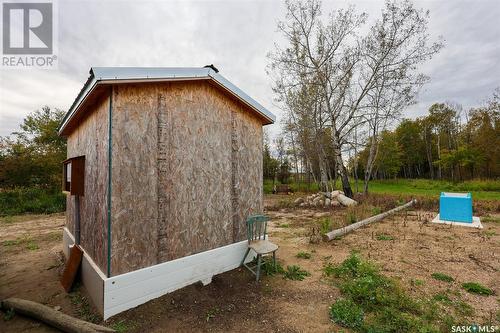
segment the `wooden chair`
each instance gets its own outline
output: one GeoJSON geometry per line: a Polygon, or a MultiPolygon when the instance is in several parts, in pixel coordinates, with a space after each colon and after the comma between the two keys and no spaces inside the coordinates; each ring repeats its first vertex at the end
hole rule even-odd
{"type": "Polygon", "coordinates": [[[256,281],[259,282],[262,262],[262,256],[272,253],[274,266],[276,269],[276,251],[278,250],[278,246],[270,242],[266,237],[268,217],[263,215],[255,215],[253,216],[249,216],[246,222],[247,226],[248,248],[242,260],[241,265],[245,266],[250,272],[256,276],[256,281]],[[257,265],[252,267],[248,266],[245,261],[251,249],[257,254],[257,265]]]}

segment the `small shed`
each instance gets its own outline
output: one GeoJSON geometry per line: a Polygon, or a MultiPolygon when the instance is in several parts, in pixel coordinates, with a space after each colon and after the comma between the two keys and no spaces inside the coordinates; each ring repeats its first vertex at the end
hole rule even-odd
{"type": "Polygon", "coordinates": [[[174,290],[199,281],[209,283],[213,275],[237,268],[247,248],[245,222],[247,215],[262,212],[263,175],[262,166],[263,126],[274,122],[275,116],[217,72],[214,66],[200,68],[156,68],[92,67],[89,78],[61,123],[59,134],[67,138],[67,158],[65,162],[63,187],[67,194],[67,222],[63,233],[64,251],[66,255],[76,238],[84,252],[81,272],[83,283],[105,319],[174,290]]]}

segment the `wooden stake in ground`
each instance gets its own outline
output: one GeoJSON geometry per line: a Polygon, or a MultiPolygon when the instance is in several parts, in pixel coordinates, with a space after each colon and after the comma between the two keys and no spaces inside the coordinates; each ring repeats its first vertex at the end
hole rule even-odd
{"type": "Polygon", "coordinates": [[[325,234],[323,237],[323,241],[329,241],[337,237],[344,235],[365,225],[375,222],[379,221],[390,215],[402,210],[406,209],[410,207],[418,201],[414,199],[409,202],[401,206],[395,208],[388,211],[371,217],[366,219],[344,227],[337,229],[325,234]]]}
{"type": "Polygon", "coordinates": [[[17,298],[9,298],[0,302],[0,307],[5,311],[13,309],[16,313],[39,320],[64,332],[71,333],[112,333],[116,331],[113,329],[88,322],[69,316],[44,305],[34,302],[17,298]]]}

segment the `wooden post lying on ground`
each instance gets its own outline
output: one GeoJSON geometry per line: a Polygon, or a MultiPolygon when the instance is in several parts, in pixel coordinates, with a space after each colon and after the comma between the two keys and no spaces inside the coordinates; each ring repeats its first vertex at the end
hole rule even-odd
{"type": "Polygon", "coordinates": [[[36,319],[41,321],[64,332],[71,333],[112,333],[116,331],[113,329],[88,322],[75,318],[55,310],[50,307],[34,302],[17,298],[9,298],[0,302],[0,307],[5,311],[12,310],[22,315],[36,319]]]}
{"type": "Polygon", "coordinates": [[[392,209],[386,212],[379,214],[358,222],[352,224],[332,231],[323,235],[323,241],[329,241],[337,237],[344,235],[365,225],[382,220],[386,217],[397,212],[408,208],[417,202],[414,198],[411,201],[401,206],[392,209]]]}

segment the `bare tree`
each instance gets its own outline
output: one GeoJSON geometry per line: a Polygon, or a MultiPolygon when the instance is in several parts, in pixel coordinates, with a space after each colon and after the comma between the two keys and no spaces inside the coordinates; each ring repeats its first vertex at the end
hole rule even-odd
{"type": "MultiPolygon", "coordinates": [[[[335,162],[341,176],[342,184],[345,195],[353,196],[342,154],[343,148],[354,129],[365,124],[369,95],[376,96],[378,88],[381,101],[394,99],[386,96],[387,92],[402,92],[423,80],[422,76],[414,74],[417,65],[437,52],[443,45],[439,42],[428,45],[427,25],[428,13],[415,9],[411,3],[407,1],[400,3],[388,1],[382,13],[382,18],[376,21],[365,38],[359,37],[359,28],[365,23],[366,13],[357,14],[352,6],[345,10],[339,9],[331,13],[324,22],[320,19],[321,13],[321,3],[315,0],[309,0],[305,2],[293,1],[286,1],[287,15],[285,20],[279,23],[278,27],[285,37],[288,43],[285,48],[277,47],[270,57],[271,61],[270,70],[277,78],[278,90],[294,89],[298,85],[316,85],[318,94],[317,99],[322,101],[320,105],[328,115],[331,138],[335,153],[335,162]]],[[[404,100],[398,96],[395,101],[404,100]]],[[[386,113],[389,108],[383,108],[386,113]]]]}

